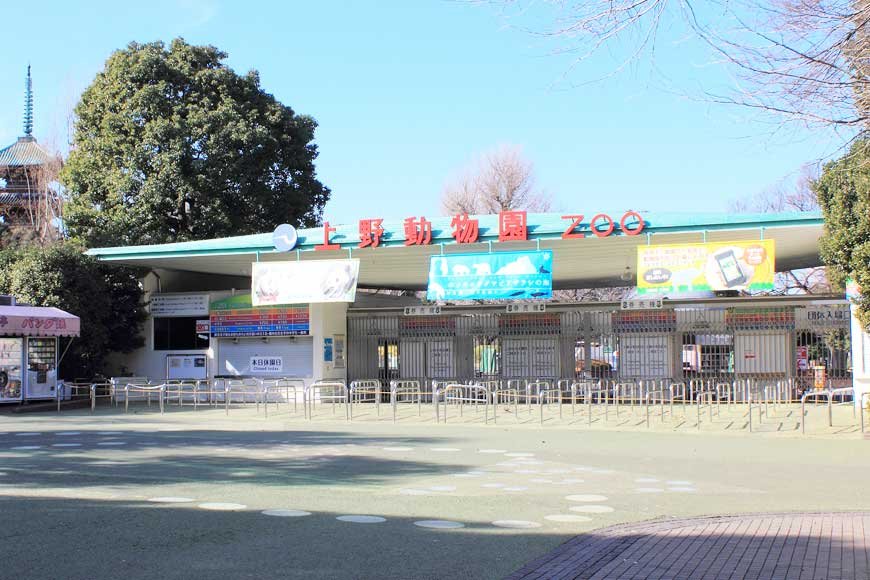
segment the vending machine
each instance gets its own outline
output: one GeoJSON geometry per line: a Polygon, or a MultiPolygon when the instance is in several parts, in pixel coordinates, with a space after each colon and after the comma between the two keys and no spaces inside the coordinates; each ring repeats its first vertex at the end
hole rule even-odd
{"type": "Polygon", "coordinates": [[[0,403],[9,402],[20,402],[22,398],[22,390],[24,353],[23,344],[25,339],[20,337],[0,337],[0,403]]]}

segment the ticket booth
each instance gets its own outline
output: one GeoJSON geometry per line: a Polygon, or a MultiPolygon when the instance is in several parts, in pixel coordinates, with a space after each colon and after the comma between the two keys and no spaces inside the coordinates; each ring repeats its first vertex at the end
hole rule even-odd
{"type": "Polygon", "coordinates": [[[0,403],[6,403],[55,398],[58,380],[57,373],[60,337],[74,337],[80,335],[80,321],[78,317],[55,308],[23,306],[13,305],[0,307],[0,403]]]}

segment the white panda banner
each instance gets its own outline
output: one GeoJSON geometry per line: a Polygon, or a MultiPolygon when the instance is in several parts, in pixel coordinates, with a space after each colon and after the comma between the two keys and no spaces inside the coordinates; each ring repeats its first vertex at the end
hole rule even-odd
{"type": "Polygon", "coordinates": [[[257,306],[306,303],[354,302],[359,273],[359,260],[355,259],[335,260],[264,262],[256,262],[252,264],[252,305],[257,306]]]}

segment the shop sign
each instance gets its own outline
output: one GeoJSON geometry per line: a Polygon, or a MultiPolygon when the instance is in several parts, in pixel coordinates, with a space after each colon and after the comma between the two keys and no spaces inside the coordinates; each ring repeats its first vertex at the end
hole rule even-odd
{"type": "MultiPolygon", "coordinates": [[[[623,214],[618,221],[606,213],[599,213],[588,219],[585,214],[572,214],[560,216],[566,223],[561,239],[584,239],[587,234],[602,238],[612,235],[618,228],[624,235],[635,236],[641,233],[645,226],[643,219],[638,212],[628,211],[623,214]]],[[[529,227],[527,212],[522,210],[509,210],[498,213],[498,242],[523,241],[528,240],[529,227]]],[[[403,220],[404,238],[404,246],[430,245],[432,241],[432,223],[424,216],[411,216],[403,220]]],[[[453,215],[450,224],[452,237],[457,244],[478,243],[480,233],[479,220],[466,213],[453,215]]],[[[366,218],[358,220],[359,248],[376,248],[380,246],[384,238],[383,218],[366,218]]],[[[314,249],[319,251],[340,249],[340,244],[332,243],[331,234],[337,229],[325,221],[323,228],[323,243],[316,245],[314,249]]],[[[288,245],[281,240],[275,239],[276,248],[280,249],[288,245]]],[[[275,235],[280,235],[277,229],[275,235]]]]}
{"type": "Polygon", "coordinates": [[[252,264],[252,302],[254,306],[307,303],[354,302],[360,263],[357,259],[342,260],[291,261],[283,262],[256,262],[252,264]]]}
{"type": "Polygon", "coordinates": [[[663,302],[662,298],[651,298],[647,299],[621,300],[621,310],[636,310],[657,309],[661,309],[663,306],[663,302]]]}
{"type": "Polygon", "coordinates": [[[760,240],[689,244],[654,245],[638,247],[637,272],[637,294],[737,290],[764,291],[774,289],[775,259],[775,240],[760,240]]]}
{"type": "Polygon", "coordinates": [[[404,307],[403,314],[406,316],[423,316],[440,315],[442,311],[442,306],[416,306],[404,307]]]}
{"type": "Polygon", "coordinates": [[[799,328],[806,328],[810,329],[817,328],[846,328],[850,326],[851,320],[851,315],[849,305],[821,305],[807,307],[803,309],[796,309],[796,322],[799,328]]]}
{"type": "Polygon", "coordinates": [[[552,276],[553,254],[552,250],[523,252],[505,252],[470,254],[455,254],[431,256],[430,261],[427,300],[505,299],[509,300],[548,299],[552,298],[552,276]]]}
{"type": "Polygon", "coordinates": [[[207,319],[203,320],[196,320],[195,325],[195,332],[198,334],[209,334],[210,330],[210,320],[207,319]]]}
{"type": "Polygon", "coordinates": [[[208,315],[209,311],[209,294],[152,294],[150,298],[150,312],[152,317],[184,317],[208,315]]]}
{"type": "Polygon", "coordinates": [[[210,333],[214,337],[296,336],[295,335],[309,335],[309,311],[307,305],[285,305],[277,307],[256,308],[252,306],[250,294],[246,293],[213,302],[210,307],[210,333]]]}
{"type": "Polygon", "coordinates": [[[264,357],[260,356],[255,356],[250,358],[250,362],[249,369],[251,373],[272,373],[283,372],[283,357],[273,356],[264,357]]]}
{"type": "Polygon", "coordinates": [[[546,311],[546,303],[526,303],[524,304],[510,304],[506,305],[506,313],[510,314],[517,313],[542,313],[546,311]]]}

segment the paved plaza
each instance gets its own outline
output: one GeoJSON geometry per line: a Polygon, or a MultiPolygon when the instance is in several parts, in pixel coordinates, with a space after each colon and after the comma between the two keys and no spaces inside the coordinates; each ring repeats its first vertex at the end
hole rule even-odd
{"type": "Polygon", "coordinates": [[[857,433],[817,435],[649,429],[586,429],[553,421],[541,427],[533,422],[484,424],[471,412],[446,424],[417,420],[409,413],[395,425],[387,418],[334,419],[328,409],[319,409],[314,422],[283,411],[265,417],[254,409],[168,409],[165,415],[139,405],[127,416],[120,410],[101,408],[92,416],[84,411],[0,416],[0,522],[3,577],[36,579],[163,578],[457,578],[552,577],[545,566],[573,562],[564,577],[668,578],[723,577],[720,552],[709,550],[704,538],[727,545],[748,570],[758,569],[751,549],[783,552],[783,546],[804,546],[826,556],[827,568],[816,565],[806,578],[866,578],[866,528],[870,499],[862,482],[870,480],[870,444],[857,433]],[[769,516],[744,519],[692,519],[697,517],[781,513],[850,512],[849,516],[769,516]],[[772,530],[797,530],[806,517],[808,541],[781,539],[772,530]],[[673,574],[669,558],[689,558],[673,574]]]}

